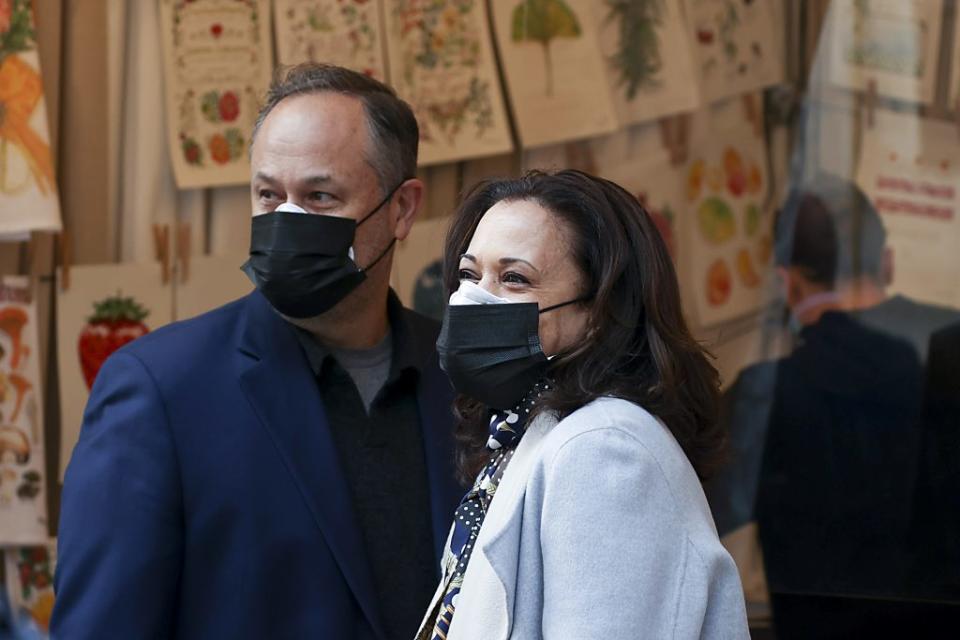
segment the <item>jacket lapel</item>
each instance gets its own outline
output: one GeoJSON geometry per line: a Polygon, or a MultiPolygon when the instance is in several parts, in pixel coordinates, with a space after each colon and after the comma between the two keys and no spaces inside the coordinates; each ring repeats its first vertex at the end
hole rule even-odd
{"type": "Polygon", "coordinates": [[[506,470],[485,518],[466,572],[457,610],[448,635],[449,639],[474,638],[486,640],[504,640],[509,637],[512,627],[512,614],[514,607],[524,497],[528,479],[539,457],[538,452],[544,436],[557,422],[553,415],[541,414],[530,423],[506,470]]]}
{"type": "Polygon", "coordinates": [[[384,637],[380,615],[370,570],[356,522],[349,488],[343,474],[315,380],[292,327],[276,313],[259,293],[253,292],[247,299],[246,325],[241,338],[240,382],[251,406],[271,438],[365,615],[378,637],[384,637]]]}

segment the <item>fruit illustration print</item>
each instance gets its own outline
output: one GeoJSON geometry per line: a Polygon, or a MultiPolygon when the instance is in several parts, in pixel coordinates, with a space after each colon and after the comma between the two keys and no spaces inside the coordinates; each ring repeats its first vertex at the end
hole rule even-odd
{"type": "Polygon", "coordinates": [[[78,352],[82,371],[88,390],[92,388],[95,379],[101,367],[110,355],[128,343],[148,333],[149,329],[144,321],[150,313],[131,297],[124,297],[119,293],[94,304],[94,314],[89,318],[79,337],[78,352]]]}

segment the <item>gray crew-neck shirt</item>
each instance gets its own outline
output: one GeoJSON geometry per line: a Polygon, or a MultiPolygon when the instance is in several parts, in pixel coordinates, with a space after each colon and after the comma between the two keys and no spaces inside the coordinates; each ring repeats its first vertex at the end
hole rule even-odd
{"type": "Polygon", "coordinates": [[[353,381],[362,400],[365,410],[369,415],[371,404],[389,377],[393,346],[392,333],[388,331],[387,335],[374,347],[367,349],[347,349],[329,348],[329,353],[350,376],[353,381]]]}

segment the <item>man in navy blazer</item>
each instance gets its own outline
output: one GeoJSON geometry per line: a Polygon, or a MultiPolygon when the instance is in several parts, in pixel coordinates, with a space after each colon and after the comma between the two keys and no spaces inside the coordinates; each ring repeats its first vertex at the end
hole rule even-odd
{"type": "Polygon", "coordinates": [[[418,133],[413,113],[388,87],[351,71],[324,65],[305,65],[292,69],[272,87],[251,139],[253,234],[246,271],[258,288],[249,296],[196,319],[168,326],[133,343],[110,358],[97,377],[64,484],[52,635],[65,639],[240,638],[394,639],[412,637],[437,582],[440,550],[461,491],[454,481],[449,383],[438,367],[435,351],[436,324],[402,307],[388,286],[393,243],[407,236],[422,198],[423,184],[414,178],[418,133]]]}

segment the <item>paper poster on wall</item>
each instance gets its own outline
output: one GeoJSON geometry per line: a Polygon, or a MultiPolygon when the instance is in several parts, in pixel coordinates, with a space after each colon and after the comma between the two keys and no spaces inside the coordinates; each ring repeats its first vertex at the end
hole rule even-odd
{"type": "Polygon", "coordinates": [[[207,256],[191,258],[188,277],[185,282],[179,280],[174,287],[174,308],[176,320],[186,320],[210,311],[245,296],[253,290],[253,284],[240,268],[247,259],[246,255],[241,254],[234,256],[207,256]]]}
{"type": "Polygon", "coordinates": [[[317,62],[333,64],[346,67],[382,81],[386,79],[386,68],[383,52],[383,32],[378,2],[367,0],[274,0],[273,4],[278,63],[285,66],[306,62],[317,62]]]}
{"type": "Polygon", "coordinates": [[[250,178],[247,152],[250,134],[257,115],[261,95],[269,86],[272,70],[272,48],[268,0],[160,0],[160,11],[163,49],[168,147],[178,188],[185,188],[245,184],[250,178]]]}
{"type": "Polygon", "coordinates": [[[954,109],[960,110],[960,21],[958,21],[956,30],[954,33],[954,45],[951,59],[951,79],[948,100],[948,104],[954,109]]]}
{"type": "Polygon", "coordinates": [[[674,113],[692,111],[698,106],[700,98],[687,31],[681,13],[681,0],[602,0],[593,3],[595,21],[600,27],[599,41],[618,118],[622,125],[652,120],[674,113]]]}
{"type": "Polygon", "coordinates": [[[492,0],[494,27],[515,121],[523,147],[533,147],[609,133],[617,127],[617,120],[606,77],[604,60],[597,41],[598,29],[594,19],[593,0],[492,0]]]}
{"type": "Polygon", "coordinates": [[[5,560],[6,587],[12,610],[15,614],[26,613],[43,633],[48,633],[54,602],[53,580],[56,564],[56,541],[51,539],[48,543],[25,547],[11,547],[4,550],[5,560]]]}
{"type": "Polygon", "coordinates": [[[934,100],[936,82],[942,8],[942,0],[859,0],[832,3],[829,17],[830,47],[830,76],[833,83],[852,89],[863,90],[874,80],[879,94],[910,101],[928,103],[934,100]]]}
{"type": "Polygon", "coordinates": [[[0,544],[32,544],[45,542],[47,538],[46,480],[40,359],[36,311],[27,277],[4,277],[0,282],[0,544]]]}
{"type": "Polygon", "coordinates": [[[659,127],[651,125],[640,127],[635,126],[611,135],[591,140],[591,146],[597,175],[616,183],[634,195],[643,205],[661,234],[675,262],[681,253],[678,215],[683,211],[683,169],[671,166],[669,154],[662,143],[659,127]]]}
{"type": "Polygon", "coordinates": [[[444,241],[451,220],[448,216],[417,221],[407,238],[398,242],[391,277],[391,283],[404,305],[424,315],[440,320],[443,314],[447,298],[443,284],[442,269],[442,257],[444,241]]]}
{"type": "Polygon", "coordinates": [[[770,1],[718,0],[686,0],[687,16],[702,94],[705,101],[711,102],[761,89],[780,82],[783,76],[783,56],[778,36],[783,30],[774,21],[774,9],[770,1]]]}
{"type": "Polygon", "coordinates": [[[875,126],[864,131],[856,180],[879,212],[887,232],[887,245],[892,254],[893,270],[890,292],[901,294],[922,302],[960,307],[960,250],[960,153],[955,125],[879,109],[875,115],[875,126]]]}
{"type": "Polygon", "coordinates": [[[420,130],[419,165],[427,165],[508,152],[512,147],[509,126],[497,72],[484,0],[459,0],[455,2],[422,2],[418,0],[396,0],[385,4],[385,12],[390,78],[399,95],[411,105],[416,115],[420,130]]]}
{"type": "Polygon", "coordinates": [[[61,418],[60,474],[62,478],[79,435],[84,410],[90,390],[101,367],[110,355],[126,344],[172,321],[172,293],[170,284],[163,284],[160,265],[131,263],[71,267],[69,289],[58,288],[57,311],[57,339],[61,418]]]}
{"type": "Polygon", "coordinates": [[[0,237],[27,233],[33,230],[59,231],[61,227],[59,202],[49,141],[49,128],[41,78],[31,0],[8,0],[0,3],[0,237]]]}
{"type": "Polygon", "coordinates": [[[686,209],[693,219],[685,227],[684,248],[688,247],[691,269],[690,282],[700,323],[705,328],[746,315],[759,309],[765,301],[764,283],[772,260],[772,215],[764,207],[768,189],[765,142],[745,115],[741,100],[733,99],[696,114],[690,141],[691,158],[686,167],[683,185],[686,209]]]}

